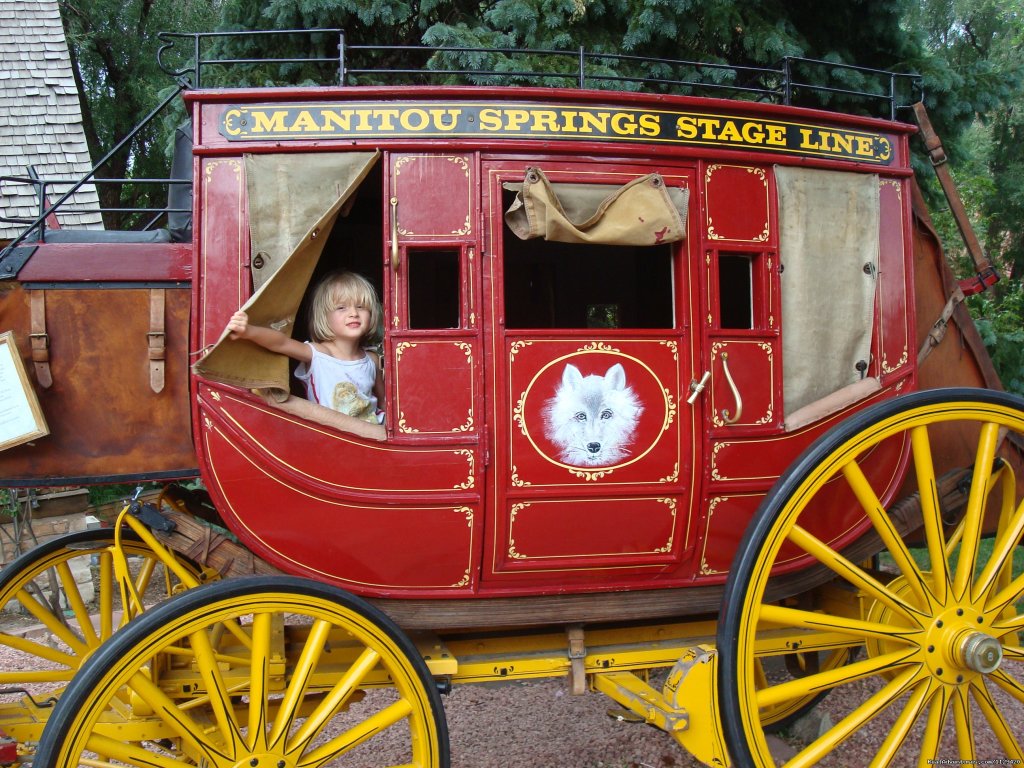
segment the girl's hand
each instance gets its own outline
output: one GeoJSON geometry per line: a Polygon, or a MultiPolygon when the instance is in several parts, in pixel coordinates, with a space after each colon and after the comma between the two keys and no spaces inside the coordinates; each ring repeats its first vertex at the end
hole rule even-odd
{"type": "Polygon", "coordinates": [[[233,314],[227,325],[227,329],[229,332],[229,338],[234,339],[245,338],[248,330],[248,318],[245,312],[239,310],[233,314]]]}

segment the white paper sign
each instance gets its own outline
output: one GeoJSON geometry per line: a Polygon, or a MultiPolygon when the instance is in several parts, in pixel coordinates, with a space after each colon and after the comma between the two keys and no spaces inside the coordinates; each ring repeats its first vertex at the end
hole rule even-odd
{"type": "Polygon", "coordinates": [[[16,345],[13,332],[0,333],[0,451],[48,434],[48,429],[34,391],[25,373],[16,345]]]}

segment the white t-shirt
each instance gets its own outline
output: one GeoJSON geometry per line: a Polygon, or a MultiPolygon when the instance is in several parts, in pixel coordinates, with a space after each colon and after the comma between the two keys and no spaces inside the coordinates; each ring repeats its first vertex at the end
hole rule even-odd
{"type": "Polygon", "coordinates": [[[360,360],[350,361],[340,360],[318,350],[314,345],[307,341],[312,351],[312,359],[309,364],[300,363],[295,372],[296,377],[306,385],[307,399],[362,420],[377,424],[383,422],[383,412],[378,410],[376,396],[372,393],[377,373],[375,360],[368,353],[360,360]]]}

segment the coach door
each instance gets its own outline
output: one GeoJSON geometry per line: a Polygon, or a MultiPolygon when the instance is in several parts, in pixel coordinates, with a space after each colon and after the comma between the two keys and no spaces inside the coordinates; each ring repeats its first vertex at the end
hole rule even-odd
{"type": "Polygon", "coordinates": [[[487,372],[488,418],[493,427],[493,456],[488,465],[488,515],[482,580],[511,587],[537,582],[603,586],[672,578],[691,551],[689,514],[695,482],[696,422],[684,394],[696,366],[687,307],[696,306],[687,241],[689,195],[695,177],[689,169],[651,173],[651,168],[608,167],[539,161],[484,164],[487,263],[484,271],[485,346],[491,365],[487,372]]]}

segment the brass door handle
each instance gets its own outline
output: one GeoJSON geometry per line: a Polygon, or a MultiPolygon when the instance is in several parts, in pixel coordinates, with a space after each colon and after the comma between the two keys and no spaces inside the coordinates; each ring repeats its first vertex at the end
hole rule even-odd
{"type": "Polygon", "coordinates": [[[699,382],[696,380],[692,380],[689,387],[691,393],[687,398],[686,402],[691,405],[693,405],[704,389],[711,376],[711,371],[705,371],[699,382]]]}
{"type": "Polygon", "coordinates": [[[390,197],[390,204],[391,256],[391,266],[394,271],[398,271],[399,263],[398,229],[397,220],[397,208],[398,202],[397,197],[390,197]]]}
{"type": "Polygon", "coordinates": [[[722,409],[721,415],[726,425],[730,425],[735,423],[741,418],[743,406],[742,399],[728,366],[728,354],[722,351],[721,358],[724,373],[728,384],[732,392],[736,405],[736,410],[734,415],[730,417],[728,409],[722,409]]]}

